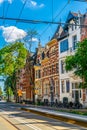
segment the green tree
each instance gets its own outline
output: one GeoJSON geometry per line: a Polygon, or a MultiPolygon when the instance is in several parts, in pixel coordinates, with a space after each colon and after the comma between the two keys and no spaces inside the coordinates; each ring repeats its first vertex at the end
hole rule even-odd
{"type": "Polygon", "coordinates": [[[66,65],[66,70],[68,71],[73,70],[75,75],[80,77],[82,80],[81,88],[82,87],[83,88],[87,88],[87,39],[82,40],[84,41],[78,43],[77,46],[76,50],[75,55],[67,56],[65,61],[66,65]]]}
{"type": "Polygon", "coordinates": [[[16,92],[17,94],[16,87],[16,75],[17,71],[24,67],[24,66],[26,62],[27,51],[23,43],[19,42],[14,42],[16,43],[10,44],[6,46],[0,50],[0,75],[6,76],[7,77],[5,83],[5,87],[6,91],[8,94],[8,101],[9,99],[9,86],[10,88],[13,92],[15,95],[15,96],[17,95],[16,92]]]}
{"type": "Polygon", "coordinates": [[[25,46],[24,48],[24,44],[20,42],[14,42],[16,43],[12,44],[6,46],[0,50],[0,74],[5,76],[6,74],[6,76],[13,75],[13,73],[20,69],[24,67],[26,59],[27,52],[25,46]]]}
{"type": "Polygon", "coordinates": [[[12,76],[8,76],[5,81],[4,86],[4,91],[6,92],[7,100],[10,101],[10,96],[16,93],[15,91],[16,89],[16,81],[14,85],[15,76],[14,78],[15,75],[10,75],[12,76]]]}
{"type": "Polygon", "coordinates": [[[28,51],[26,63],[25,68],[26,68],[25,71],[26,69],[26,74],[28,74],[29,80],[28,78],[29,85],[30,83],[32,87],[31,87],[33,91],[33,102],[35,102],[35,98],[34,91],[35,88],[33,87],[35,86],[34,83],[32,76],[32,72],[33,66],[32,67],[33,63],[31,63],[35,61],[34,60],[32,57],[32,53],[31,52],[33,44],[36,44],[34,42],[36,41],[33,41],[33,37],[34,38],[38,35],[37,31],[33,29],[34,30],[31,29],[27,31],[27,34],[25,38],[24,39],[25,46],[27,47],[28,51]]]}
{"type": "Polygon", "coordinates": [[[25,43],[25,45],[30,53],[31,51],[32,44],[33,42],[33,38],[34,38],[38,35],[37,31],[33,29],[29,29],[27,32],[26,38],[25,36],[24,39],[23,39],[25,43]]]}
{"type": "Polygon", "coordinates": [[[3,92],[1,86],[0,87],[0,96],[2,96],[3,92]]]}

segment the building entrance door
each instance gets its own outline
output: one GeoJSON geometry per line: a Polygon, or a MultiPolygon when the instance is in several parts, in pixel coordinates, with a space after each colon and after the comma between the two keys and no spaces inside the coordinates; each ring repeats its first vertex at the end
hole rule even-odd
{"type": "Polygon", "coordinates": [[[79,102],[79,91],[77,90],[75,90],[75,102],[79,102]]]}

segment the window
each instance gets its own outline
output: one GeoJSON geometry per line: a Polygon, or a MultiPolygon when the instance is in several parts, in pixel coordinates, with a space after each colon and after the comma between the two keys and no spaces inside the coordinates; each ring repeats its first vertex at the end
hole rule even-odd
{"type": "Polygon", "coordinates": [[[49,59],[49,51],[47,51],[47,54],[46,54],[49,59]]]}
{"type": "Polygon", "coordinates": [[[73,50],[77,49],[76,48],[77,42],[77,35],[76,35],[72,37],[72,42],[73,50]]]}
{"type": "Polygon", "coordinates": [[[51,48],[51,53],[55,52],[55,46],[54,46],[52,47],[51,48]]]}
{"type": "Polygon", "coordinates": [[[44,94],[48,94],[48,84],[46,82],[44,85],[44,94]]]}
{"type": "Polygon", "coordinates": [[[63,94],[65,91],[64,81],[61,81],[61,88],[63,94]]]}
{"type": "Polygon", "coordinates": [[[87,94],[87,88],[86,90],[86,96],[87,94]]]}
{"type": "Polygon", "coordinates": [[[66,92],[68,93],[70,90],[70,83],[68,79],[66,82],[66,92]]]}
{"type": "Polygon", "coordinates": [[[52,67],[52,75],[54,72],[54,65],[50,66],[52,67]]]}
{"type": "Polygon", "coordinates": [[[77,23],[75,23],[75,29],[77,29],[77,23]]]}
{"type": "Polygon", "coordinates": [[[37,58],[37,63],[40,64],[40,60],[38,59],[37,58]]]}
{"type": "Polygon", "coordinates": [[[41,71],[40,70],[36,70],[35,77],[36,79],[41,77],[41,71]]]}
{"type": "Polygon", "coordinates": [[[46,75],[46,68],[43,69],[44,75],[45,77],[46,75]]]}
{"type": "Polygon", "coordinates": [[[78,81],[76,84],[75,82],[75,89],[78,89],[79,85],[78,81]]]}
{"type": "Polygon", "coordinates": [[[55,94],[58,94],[58,80],[56,80],[55,83],[55,94]]]}
{"type": "Polygon", "coordinates": [[[57,74],[59,69],[58,68],[58,63],[56,63],[56,72],[57,74]]]}
{"type": "Polygon", "coordinates": [[[72,89],[75,89],[75,86],[73,82],[72,85],[72,89]]]}
{"type": "Polygon", "coordinates": [[[38,94],[41,95],[41,88],[38,89],[38,94]]]}
{"type": "Polygon", "coordinates": [[[72,31],[74,31],[74,25],[72,23],[72,31]]]}
{"type": "Polygon", "coordinates": [[[38,76],[38,71],[36,70],[35,77],[37,80],[38,76]]]}
{"type": "Polygon", "coordinates": [[[68,49],[68,39],[65,40],[61,42],[60,43],[60,51],[61,53],[67,51],[68,49]]]}
{"type": "Polygon", "coordinates": [[[63,62],[61,59],[61,73],[63,74],[65,70],[64,60],[63,62]]]}
{"type": "Polygon", "coordinates": [[[42,56],[42,61],[45,57],[45,55],[43,51],[42,56]]]}
{"type": "Polygon", "coordinates": [[[72,91],[72,98],[74,98],[74,91],[72,91]]]}
{"type": "Polygon", "coordinates": [[[81,89],[80,91],[80,99],[81,97],[81,89]]]}
{"type": "Polygon", "coordinates": [[[38,70],[38,78],[41,78],[41,72],[42,71],[38,70]]]}

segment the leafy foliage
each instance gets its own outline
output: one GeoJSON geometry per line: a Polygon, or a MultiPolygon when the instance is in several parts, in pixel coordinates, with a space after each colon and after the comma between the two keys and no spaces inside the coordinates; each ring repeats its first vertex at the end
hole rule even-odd
{"type": "Polygon", "coordinates": [[[79,76],[82,80],[83,82],[83,86],[81,87],[86,87],[87,89],[87,39],[86,39],[81,42],[79,42],[76,50],[75,55],[67,56],[65,61],[66,65],[66,69],[67,71],[74,70],[75,75],[79,76]]]}
{"type": "Polygon", "coordinates": [[[0,96],[2,96],[3,92],[1,86],[0,87],[0,96]]]}
{"type": "Polygon", "coordinates": [[[27,48],[30,53],[31,51],[32,44],[33,42],[33,37],[34,39],[37,35],[38,34],[36,30],[32,29],[34,30],[30,29],[27,31],[27,34],[25,38],[24,36],[24,40],[23,38],[26,48],[27,48]]]}
{"type": "Polygon", "coordinates": [[[11,44],[6,46],[0,50],[0,74],[7,75],[5,76],[10,75],[11,75],[15,72],[13,71],[17,71],[19,69],[23,68],[23,67],[25,64],[27,52],[25,48],[23,43],[19,42],[15,42],[17,43],[11,44]]]}

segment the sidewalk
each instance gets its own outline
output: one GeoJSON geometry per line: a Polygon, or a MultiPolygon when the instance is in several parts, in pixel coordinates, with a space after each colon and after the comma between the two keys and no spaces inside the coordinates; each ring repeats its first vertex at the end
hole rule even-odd
{"type": "Polygon", "coordinates": [[[0,130],[18,130],[16,128],[7,121],[1,117],[0,118],[0,130]]]}
{"type": "Polygon", "coordinates": [[[80,125],[86,127],[87,127],[87,116],[77,115],[79,114],[74,114],[66,112],[60,112],[56,110],[41,108],[30,106],[25,106],[27,107],[23,106],[25,107],[21,107],[21,109],[27,111],[37,114],[48,117],[60,120],[66,122],[75,124],[80,125]]]}

